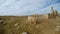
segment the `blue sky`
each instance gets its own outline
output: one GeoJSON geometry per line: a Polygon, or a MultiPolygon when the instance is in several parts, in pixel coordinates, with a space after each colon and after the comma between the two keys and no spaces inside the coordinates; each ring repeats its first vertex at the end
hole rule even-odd
{"type": "Polygon", "coordinates": [[[51,10],[50,9],[52,5],[54,8],[55,9],[59,12],[60,12],[60,0],[0,0],[0,14],[1,16],[6,15],[17,15],[15,16],[24,15],[30,15],[35,13],[40,14],[45,14],[50,12],[51,10]]]}

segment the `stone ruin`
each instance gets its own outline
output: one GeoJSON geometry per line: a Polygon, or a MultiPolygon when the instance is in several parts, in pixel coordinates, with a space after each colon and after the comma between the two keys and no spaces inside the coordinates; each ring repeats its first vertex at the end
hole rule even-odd
{"type": "Polygon", "coordinates": [[[54,10],[52,6],[51,9],[51,13],[45,14],[44,15],[34,14],[30,16],[28,16],[28,22],[31,23],[32,22],[36,24],[36,21],[40,19],[40,20],[43,19],[54,19],[58,18],[58,14],[57,10],[54,10]]]}

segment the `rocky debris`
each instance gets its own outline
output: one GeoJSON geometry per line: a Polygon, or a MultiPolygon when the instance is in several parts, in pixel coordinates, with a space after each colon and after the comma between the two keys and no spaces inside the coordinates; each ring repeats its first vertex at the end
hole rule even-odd
{"type": "Polygon", "coordinates": [[[55,31],[60,31],[60,26],[56,26],[55,29],[55,31]]]}
{"type": "Polygon", "coordinates": [[[18,23],[17,23],[13,26],[18,26],[20,24],[18,23]]]}
{"type": "Polygon", "coordinates": [[[3,24],[3,20],[0,20],[0,24],[3,24]]]}
{"type": "Polygon", "coordinates": [[[22,34],[30,34],[27,32],[22,32],[22,34]]]}
{"type": "Polygon", "coordinates": [[[22,32],[22,34],[27,34],[27,32],[22,32]]]}
{"type": "Polygon", "coordinates": [[[20,26],[19,23],[17,23],[14,25],[17,29],[18,30],[20,26]]]}
{"type": "Polygon", "coordinates": [[[2,24],[0,24],[0,34],[4,34],[5,32],[4,25],[2,24]]]}
{"type": "Polygon", "coordinates": [[[18,30],[20,26],[17,26],[17,30],[18,30]]]}
{"type": "Polygon", "coordinates": [[[0,19],[0,24],[7,25],[9,23],[4,23],[4,20],[2,19],[0,19]]]}

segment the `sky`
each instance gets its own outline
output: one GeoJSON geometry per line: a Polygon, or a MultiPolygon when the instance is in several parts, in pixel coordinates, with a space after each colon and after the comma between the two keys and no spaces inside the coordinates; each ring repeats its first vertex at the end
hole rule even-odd
{"type": "Polygon", "coordinates": [[[50,13],[51,9],[51,6],[53,6],[53,8],[57,10],[59,13],[60,11],[60,0],[0,0],[0,16],[9,15],[18,16],[27,15],[31,15],[36,13],[39,14],[43,14],[50,13]]]}

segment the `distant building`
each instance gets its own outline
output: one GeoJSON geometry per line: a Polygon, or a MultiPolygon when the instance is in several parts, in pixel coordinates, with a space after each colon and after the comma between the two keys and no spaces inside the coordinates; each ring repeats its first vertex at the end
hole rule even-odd
{"type": "Polygon", "coordinates": [[[58,12],[57,11],[52,8],[54,7],[51,7],[51,13],[49,13],[43,16],[48,19],[54,18],[57,18],[58,14],[58,12]]]}
{"type": "Polygon", "coordinates": [[[34,15],[30,16],[28,16],[28,22],[30,22],[31,24],[31,22],[35,23],[36,21],[36,16],[34,15]]]}
{"type": "Polygon", "coordinates": [[[34,14],[30,16],[28,16],[28,21],[31,22],[36,22],[38,18],[39,19],[53,19],[57,18],[58,14],[58,12],[57,11],[52,8],[54,7],[51,7],[51,13],[45,14],[44,15],[34,14]]]}

